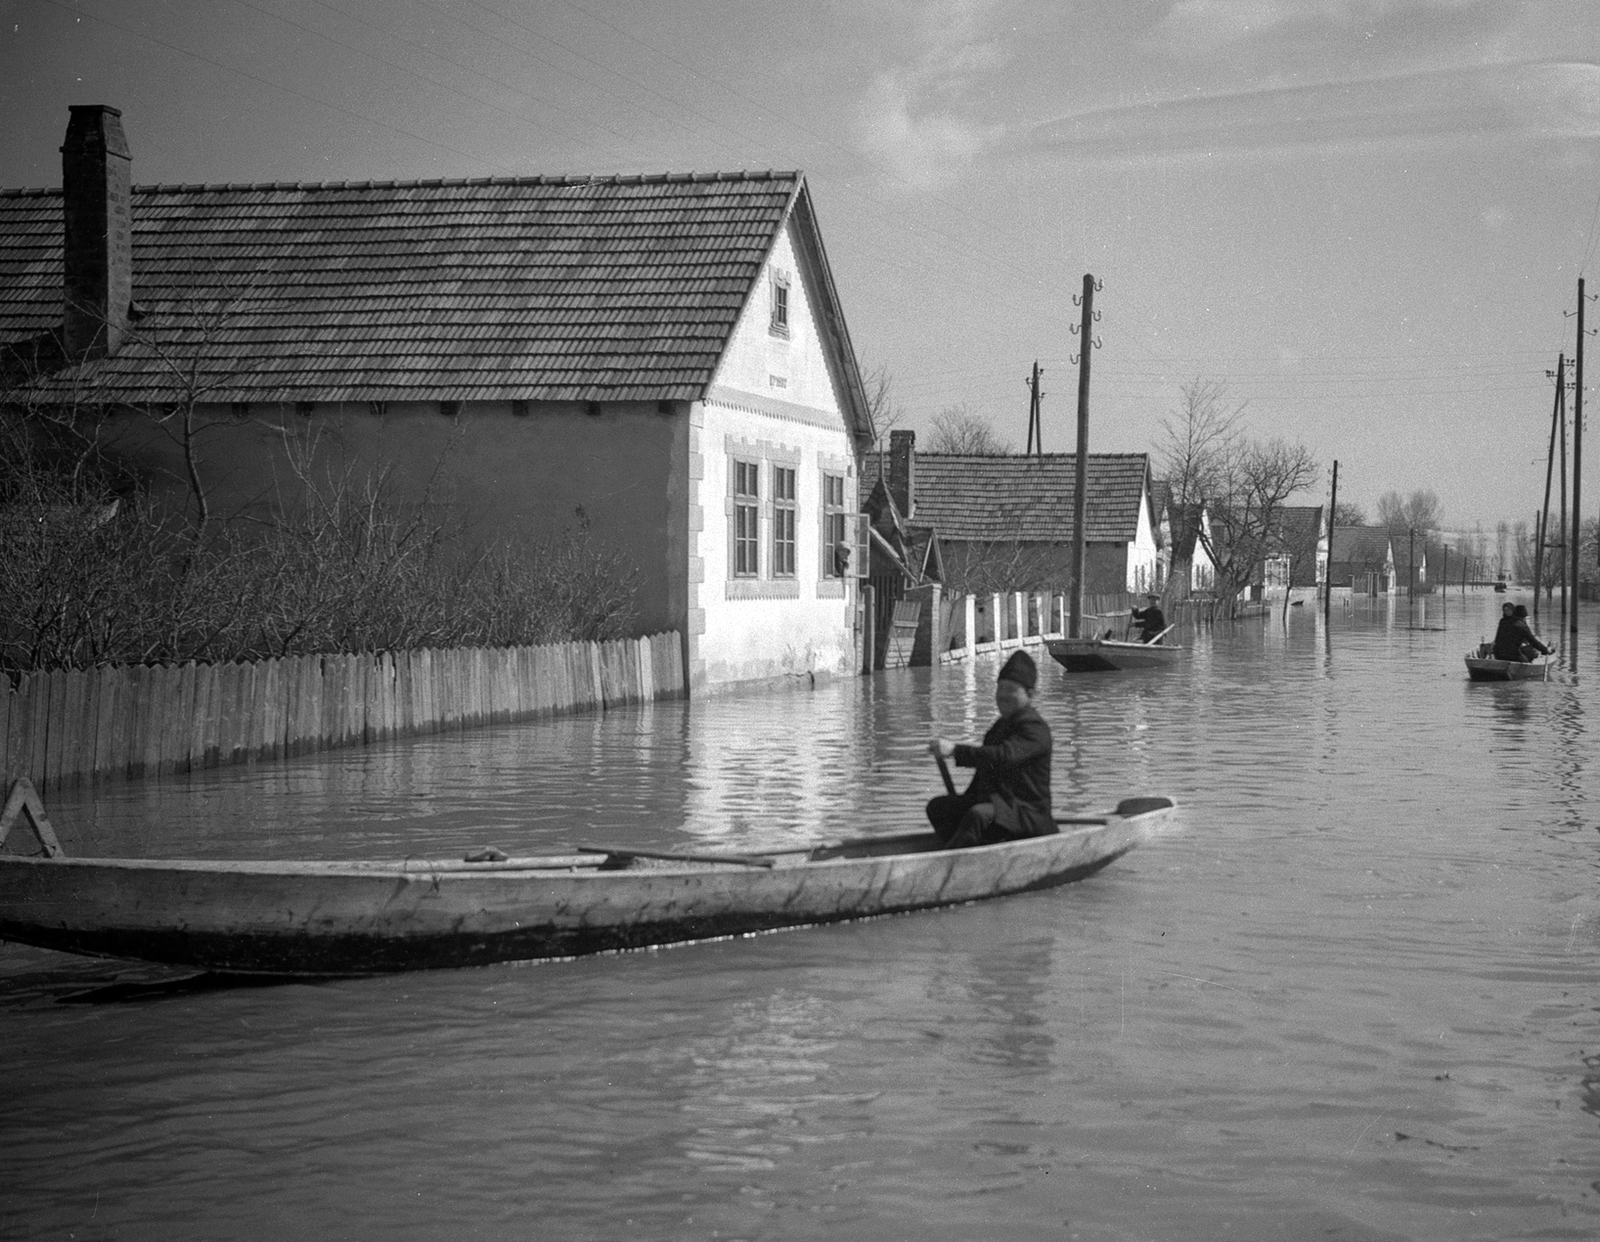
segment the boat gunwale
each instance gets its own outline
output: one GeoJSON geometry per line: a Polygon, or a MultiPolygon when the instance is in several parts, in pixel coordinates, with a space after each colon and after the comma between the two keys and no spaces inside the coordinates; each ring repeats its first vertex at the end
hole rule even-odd
{"type": "MultiPolygon", "coordinates": [[[[343,860],[270,860],[186,859],[0,855],[0,866],[16,865],[106,871],[203,873],[295,877],[302,876],[355,879],[448,876],[455,878],[485,877],[515,879],[580,876],[585,879],[636,878],[642,874],[667,876],[718,875],[751,870],[745,863],[698,861],[637,868],[606,868],[606,853],[537,856],[478,862],[451,859],[343,860]]],[[[1168,805],[1125,817],[1109,812],[1101,816],[1065,817],[1062,822],[1074,825],[1070,830],[955,850],[924,849],[872,850],[873,846],[920,843],[932,838],[928,832],[894,834],[778,851],[756,851],[745,857],[772,858],[775,865],[759,870],[768,874],[844,864],[861,864],[896,858],[930,858],[943,855],[986,856],[996,851],[1051,844],[1058,847],[1116,825],[1131,824],[1173,809],[1168,805]],[[832,854],[818,858],[816,854],[861,847],[869,852],[832,854]]],[[[626,849],[619,846],[618,854],[626,857],[626,849]]]]}

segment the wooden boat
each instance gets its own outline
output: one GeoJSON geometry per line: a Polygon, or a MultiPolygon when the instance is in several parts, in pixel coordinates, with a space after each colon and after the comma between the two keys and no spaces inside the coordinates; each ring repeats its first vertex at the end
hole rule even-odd
{"type": "Polygon", "coordinates": [[[1047,640],[1046,645],[1052,657],[1069,672],[1126,671],[1164,667],[1174,662],[1185,648],[1161,644],[1158,640],[1174,627],[1169,626],[1150,642],[1119,641],[1108,637],[1066,638],[1047,640]]]}
{"type": "Polygon", "coordinates": [[[78,859],[62,857],[42,813],[28,814],[47,853],[42,857],[0,856],[0,938],[91,956],[129,958],[228,973],[343,976],[579,955],[715,938],[962,903],[1059,885],[1091,875],[1143,841],[1175,803],[1164,797],[1129,798],[1104,814],[1060,818],[1054,835],[955,851],[941,849],[931,832],[858,839],[800,850],[736,856],[588,846],[566,856],[507,858],[490,849],[467,860],[373,862],[78,859]]]}
{"type": "Polygon", "coordinates": [[[1520,681],[1524,680],[1547,681],[1552,661],[1551,657],[1543,657],[1531,663],[1496,659],[1492,657],[1493,646],[1489,643],[1483,643],[1467,652],[1465,658],[1469,679],[1475,681],[1520,681]]]}

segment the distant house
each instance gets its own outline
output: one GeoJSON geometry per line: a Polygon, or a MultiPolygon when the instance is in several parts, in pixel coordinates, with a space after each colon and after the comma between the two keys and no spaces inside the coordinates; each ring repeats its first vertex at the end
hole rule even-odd
{"type": "Polygon", "coordinates": [[[1439,567],[1445,566],[1447,557],[1442,542],[1431,541],[1426,534],[1420,533],[1414,537],[1407,531],[1391,531],[1391,541],[1394,552],[1397,593],[1430,594],[1435,587],[1430,576],[1430,566],[1439,567]]]}
{"type": "MultiPolygon", "coordinates": [[[[979,594],[1010,591],[1070,590],[1072,577],[1076,455],[960,455],[916,452],[914,432],[892,431],[887,461],[868,455],[862,471],[870,488],[882,474],[909,526],[937,531],[947,592],[979,594]]],[[[1159,589],[1161,583],[1152,484],[1147,454],[1090,454],[1087,465],[1088,488],[1085,530],[1085,590],[1089,593],[1118,593],[1159,589]]]]}
{"type": "Polygon", "coordinates": [[[182,453],[149,413],[190,410],[205,433],[200,459],[214,512],[232,516],[266,513],[299,459],[364,472],[386,468],[400,493],[442,502],[478,541],[530,542],[575,523],[630,556],[641,574],[640,630],[680,630],[692,687],[860,666],[854,579],[867,558],[857,543],[861,455],[875,438],[858,368],[805,179],[799,172],[297,184],[130,186],[130,157],[116,108],[74,107],[64,150],[64,189],[0,191],[0,349],[8,357],[12,400],[63,407],[99,420],[108,447],[136,469],[152,492],[180,503],[187,494],[182,453]]]}
{"type": "Polygon", "coordinates": [[[1269,541],[1269,551],[1262,568],[1262,584],[1267,592],[1316,591],[1326,579],[1329,549],[1323,506],[1284,506],[1278,512],[1276,524],[1269,541]]]}
{"type": "Polygon", "coordinates": [[[1333,528],[1327,582],[1331,590],[1343,590],[1355,595],[1393,594],[1396,589],[1395,559],[1390,534],[1387,528],[1379,526],[1339,526],[1333,528]]]}

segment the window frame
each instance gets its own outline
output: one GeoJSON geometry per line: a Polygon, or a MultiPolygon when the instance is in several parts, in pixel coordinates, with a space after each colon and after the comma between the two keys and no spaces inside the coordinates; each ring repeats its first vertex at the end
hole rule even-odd
{"type": "Polygon", "coordinates": [[[798,577],[798,469],[796,465],[774,461],[770,467],[770,487],[772,514],[770,541],[770,576],[774,579],[790,579],[798,577]]]}
{"type": "Polygon", "coordinates": [[[743,581],[758,580],[761,576],[761,522],[761,463],[758,457],[734,453],[730,459],[730,479],[729,578],[743,581]],[[740,490],[748,484],[753,490],[740,490]]]}
{"type": "Polygon", "coordinates": [[[790,316],[790,290],[793,284],[788,272],[775,267],[770,270],[770,282],[769,331],[772,335],[787,338],[791,335],[790,316]]]}
{"type": "Polygon", "coordinates": [[[852,543],[848,520],[849,511],[845,501],[845,487],[847,480],[844,471],[824,467],[820,472],[821,503],[819,507],[820,515],[820,577],[824,580],[843,581],[848,575],[840,571],[835,552],[838,543],[852,543]]]}

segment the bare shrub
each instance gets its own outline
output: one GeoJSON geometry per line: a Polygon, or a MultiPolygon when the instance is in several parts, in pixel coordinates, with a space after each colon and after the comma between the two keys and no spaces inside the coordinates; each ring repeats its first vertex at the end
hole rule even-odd
{"type": "Polygon", "coordinates": [[[249,660],[301,654],[398,650],[422,646],[493,646],[617,638],[629,633],[635,621],[638,572],[618,551],[596,545],[584,520],[517,549],[503,542],[474,550],[430,499],[400,501],[382,471],[363,477],[301,474],[302,496],[263,523],[213,522],[201,538],[183,515],[159,512],[137,492],[119,496],[115,479],[76,463],[71,469],[2,430],[17,452],[0,467],[0,670],[6,673],[118,663],[249,660]]]}

